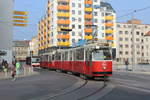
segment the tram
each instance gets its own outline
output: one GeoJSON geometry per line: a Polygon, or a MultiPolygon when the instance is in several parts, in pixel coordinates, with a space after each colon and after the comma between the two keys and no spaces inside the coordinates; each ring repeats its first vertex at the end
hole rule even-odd
{"type": "Polygon", "coordinates": [[[101,78],[105,76],[106,77],[112,76],[112,63],[111,48],[105,43],[91,43],[93,44],[84,45],[84,46],[67,49],[58,49],[52,52],[42,55],[41,60],[40,66],[43,68],[46,68],[56,70],[60,70],[66,72],[70,72],[74,74],[78,74],[83,76],[95,78],[96,77],[101,77],[101,78]]]}

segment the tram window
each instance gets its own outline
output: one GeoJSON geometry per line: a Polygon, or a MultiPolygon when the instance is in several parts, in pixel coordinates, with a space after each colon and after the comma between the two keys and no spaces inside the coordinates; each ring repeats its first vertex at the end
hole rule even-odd
{"type": "Polygon", "coordinates": [[[92,52],[87,50],[85,55],[86,55],[85,59],[87,60],[85,61],[91,61],[92,59],[92,52]]]}
{"type": "Polygon", "coordinates": [[[68,61],[68,52],[65,52],[65,60],[68,61]]]}
{"type": "Polygon", "coordinates": [[[70,51],[69,54],[69,60],[72,61],[73,59],[72,53],[74,52],[70,51]]]}
{"type": "Polygon", "coordinates": [[[52,61],[51,54],[49,57],[49,61],[52,61]]]}
{"type": "Polygon", "coordinates": [[[65,59],[65,55],[66,54],[62,53],[62,61],[66,60],[65,59]]]}
{"type": "Polygon", "coordinates": [[[109,49],[105,48],[101,48],[100,50],[94,50],[93,53],[93,60],[111,60],[111,54],[109,49]]]}
{"type": "Polygon", "coordinates": [[[55,56],[56,56],[56,60],[61,60],[61,53],[56,53],[55,56]]]}
{"type": "Polygon", "coordinates": [[[79,49],[77,50],[76,51],[76,60],[84,60],[84,49],[79,49]]]}
{"type": "Polygon", "coordinates": [[[52,55],[52,60],[55,60],[55,55],[52,55]]]}

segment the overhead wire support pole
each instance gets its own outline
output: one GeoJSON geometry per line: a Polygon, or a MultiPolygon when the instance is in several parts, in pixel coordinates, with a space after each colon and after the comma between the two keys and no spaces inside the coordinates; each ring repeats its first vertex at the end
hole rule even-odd
{"type": "MultiPolygon", "coordinates": [[[[135,47],[136,47],[135,42],[135,38],[134,34],[135,36],[134,32],[135,28],[134,30],[135,27],[133,21],[131,21],[132,27],[131,26],[132,39],[132,61],[131,59],[132,63],[132,70],[131,68],[132,72],[134,70],[135,62],[135,47]]],[[[138,11],[134,10],[134,13],[133,11],[131,18],[132,16],[132,20],[134,20],[134,14],[138,11]]]]}

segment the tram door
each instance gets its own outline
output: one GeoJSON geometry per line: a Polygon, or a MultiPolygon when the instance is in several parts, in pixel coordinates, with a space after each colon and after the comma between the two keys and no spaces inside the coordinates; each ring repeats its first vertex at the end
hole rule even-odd
{"type": "Polygon", "coordinates": [[[92,52],[89,50],[85,50],[85,61],[86,69],[87,73],[91,73],[92,69],[92,52]]]}
{"type": "Polygon", "coordinates": [[[69,51],[69,56],[70,68],[72,72],[73,70],[73,51],[71,51],[73,50],[69,51]]]}

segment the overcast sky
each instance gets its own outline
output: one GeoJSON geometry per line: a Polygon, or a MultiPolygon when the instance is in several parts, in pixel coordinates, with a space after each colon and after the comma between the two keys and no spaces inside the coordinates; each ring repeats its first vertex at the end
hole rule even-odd
{"type": "MultiPolygon", "coordinates": [[[[15,27],[14,30],[14,40],[24,40],[22,39],[28,40],[30,39],[37,34],[37,25],[39,20],[44,16],[47,2],[47,0],[15,0],[14,9],[20,11],[28,11],[29,13],[29,23],[28,27],[18,28],[20,27],[15,27]]],[[[131,12],[135,10],[147,7],[150,7],[150,0],[104,0],[111,3],[113,8],[116,10],[117,16],[118,17],[122,16],[123,15],[131,12]]],[[[135,18],[142,20],[144,24],[150,24],[150,8],[145,10],[144,10],[135,14],[134,13],[135,18]]],[[[117,18],[117,22],[125,22],[125,21],[130,19],[131,17],[131,15],[128,16],[119,18],[117,18]]]]}

